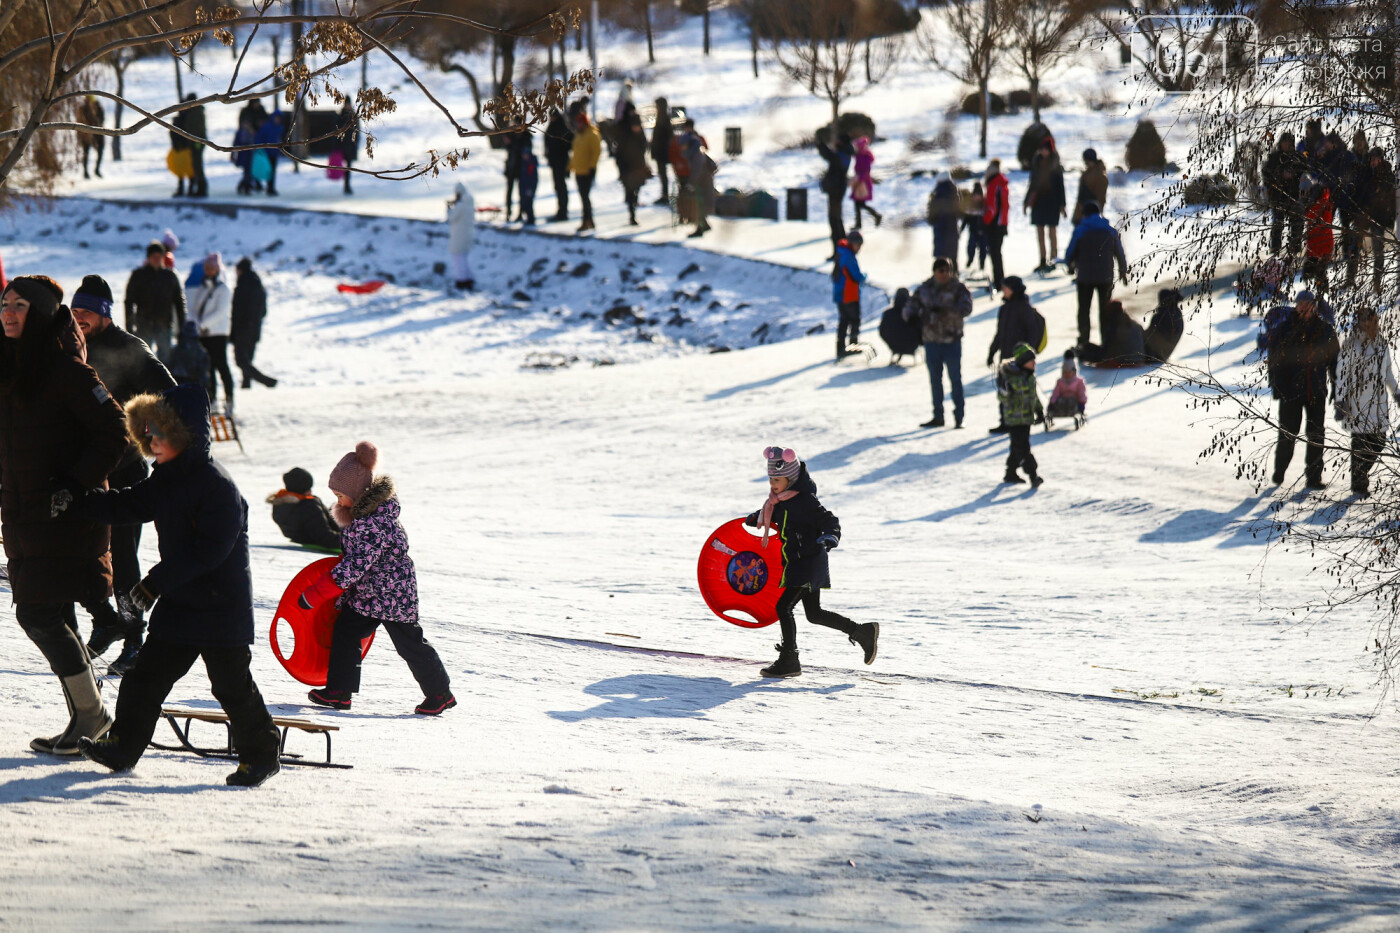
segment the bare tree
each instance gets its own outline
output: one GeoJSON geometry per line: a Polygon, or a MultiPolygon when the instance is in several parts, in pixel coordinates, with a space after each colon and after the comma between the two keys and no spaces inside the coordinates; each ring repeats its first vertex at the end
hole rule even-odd
{"type": "Polygon", "coordinates": [[[1043,75],[1079,46],[1073,37],[1087,14],[1087,0],[1008,0],[1005,5],[1006,46],[1013,62],[1029,83],[1034,121],[1040,123],[1040,87],[1043,75]]]}
{"type": "Polygon", "coordinates": [[[904,36],[883,31],[888,22],[868,5],[850,0],[809,0],[797,6],[769,2],[753,5],[754,33],[763,37],[777,64],[790,80],[807,88],[811,94],[829,101],[833,123],[839,118],[842,104],[882,81],[897,61],[904,36]]]}
{"type": "Polygon", "coordinates": [[[929,61],[939,70],[968,85],[976,87],[980,103],[981,119],[979,154],[983,159],[987,156],[987,139],[989,112],[989,86],[991,75],[1003,51],[998,38],[1006,25],[1008,0],[984,0],[963,2],[959,1],[933,11],[923,19],[917,32],[919,44],[929,61]]]}
{"type": "MultiPolygon", "coordinates": [[[[459,139],[481,136],[486,131],[465,126],[448,105],[436,97],[392,46],[394,40],[417,31],[464,27],[511,38],[577,29],[577,17],[568,3],[549,3],[530,19],[518,14],[493,19],[493,5],[462,0],[441,11],[414,0],[379,0],[343,6],[339,12],[287,14],[274,10],[271,0],[260,0],[251,9],[197,7],[187,20],[179,15],[189,4],[179,0],[14,0],[0,9],[0,133],[0,197],[13,191],[16,184],[43,191],[64,170],[60,150],[75,129],[121,139],[155,124],[217,151],[234,152],[259,146],[234,147],[196,136],[174,125],[174,117],[185,110],[216,103],[233,104],[280,95],[290,105],[313,105],[323,96],[339,104],[351,97],[336,84],[335,73],[372,49],[379,49],[402,73],[408,85],[430,102],[459,139]],[[159,54],[179,57],[206,39],[240,49],[228,86],[202,96],[150,109],[97,85],[98,66],[118,55],[159,54]],[[307,27],[288,62],[268,72],[244,73],[248,50],[259,33],[295,24],[307,27]],[[77,103],[90,94],[140,115],[130,126],[90,128],[72,119],[77,103]]],[[[583,73],[523,94],[509,87],[482,108],[505,127],[539,123],[574,90],[591,86],[591,76],[583,73]]],[[[354,171],[386,178],[410,178],[457,166],[467,153],[459,148],[446,151],[429,150],[424,160],[386,169],[354,167],[354,171]]],[[[370,86],[353,95],[357,119],[366,124],[397,107],[391,95],[370,86]]],[[[286,140],[282,153],[296,162],[305,161],[295,152],[312,138],[286,140]]],[[[366,134],[366,151],[372,155],[373,136],[366,134]]],[[[345,127],[337,127],[317,139],[338,135],[345,127]]]]}

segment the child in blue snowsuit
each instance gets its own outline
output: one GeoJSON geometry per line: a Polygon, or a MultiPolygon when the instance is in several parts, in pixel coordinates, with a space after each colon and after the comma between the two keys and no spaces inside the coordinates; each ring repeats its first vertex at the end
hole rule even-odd
{"type": "Polygon", "coordinates": [[[876,655],[879,632],[878,623],[858,624],[821,606],[819,591],[830,587],[827,552],[838,545],[841,531],[838,519],[816,499],[817,487],[793,449],[773,446],[764,449],[771,492],[763,507],[746,517],[746,524],[764,529],[763,547],[768,547],[770,533],[777,533],[784,565],[781,586],[785,588],[776,605],[782,635],[777,662],[761,670],[762,677],[791,678],[801,674],[796,641],[795,607],[800,601],[810,622],[839,630],[863,650],[865,664],[872,663],[876,655]]]}

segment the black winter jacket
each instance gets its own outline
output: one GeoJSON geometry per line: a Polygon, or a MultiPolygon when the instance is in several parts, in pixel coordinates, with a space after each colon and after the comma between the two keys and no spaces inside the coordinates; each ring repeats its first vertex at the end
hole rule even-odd
{"type": "MultiPolygon", "coordinates": [[[[177,384],[164,365],[158,360],[144,341],[120,328],[113,322],[100,333],[89,335],[87,339],[87,361],[116,401],[124,406],[135,395],[146,393],[158,394],[177,384]]],[[[130,443],[117,469],[127,476],[135,474],[129,468],[142,461],[141,453],[134,443],[130,443]]],[[[119,481],[114,471],[113,482],[119,481]]]]}
{"type": "Polygon", "coordinates": [[[270,499],[272,506],[272,518],[287,538],[295,543],[339,551],[342,547],[340,533],[329,510],[318,497],[310,496],[303,498],[293,493],[284,493],[280,495],[274,494],[270,499]]]}
{"type": "Polygon", "coordinates": [[[250,270],[239,275],[232,295],[230,335],[235,346],[254,346],[260,341],[262,322],[266,315],[266,292],[257,272],[250,270]]]}
{"type": "Polygon", "coordinates": [[[1368,161],[1359,172],[1357,199],[1359,208],[1375,223],[1387,230],[1394,228],[1396,220],[1396,176],[1389,161],[1381,161],[1378,167],[1372,168],[1368,161]]]}
{"type": "Polygon", "coordinates": [[[177,333],[186,319],[186,299],[183,287],[178,276],[173,270],[142,265],[133,271],[127,283],[124,299],[126,315],[126,327],[127,331],[167,328],[177,333]]]}
{"type": "MultiPolygon", "coordinates": [[[[831,587],[826,549],[816,542],[823,535],[831,535],[839,541],[841,532],[838,518],[821,506],[816,497],[817,488],[804,463],[797,479],[790,488],[800,493],[796,497],[779,503],[773,509],[772,520],[776,535],[781,543],[784,571],[780,585],[784,587],[809,587],[815,589],[831,587]]],[[[746,517],[746,525],[757,526],[761,520],[762,508],[746,517]]]]}
{"type": "Polygon", "coordinates": [[[1307,163],[1303,155],[1295,150],[1286,151],[1276,147],[1267,157],[1262,172],[1262,179],[1264,183],[1269,204],[1275,207],[1294,207],[1299,197],[1301,177],[1307,169],[1307,163]]]}
{"type": "Polygon", "coordinates": [[[150,617],[150,635],[173,643],[203,646],[251,645],[254,639],[250,560],[247,527],[248,507],[230,474],[211,456],[208,397],[198,386],[178,386],[163,393],[194,437],[190,445],[172,461],[154,466],[150,478],[131,488],[91,493],[76,501],[70,510],[76,517],[111,524],[136,524],[154,521],[158,535],[160,560],[147,575],[159,597],[150,617]]]}
{"type": "Polygon", "coordinates": [[[1003,360],[1013,357],[1016,345],[1024,342],[1034,347],[1038,346],[1042,336],[1042,320],[1025,295],[1018,295],[1003,303],[998,312],[997,329],[990,346],[987,363],[991,365],[998,353],[1003,360]]]}
{"type": "Polygon", "coordinates": [[[1269,334],[1267,356],[1271,386],[1274,399],[1317,404],[1327,400],[1329,378],[1335,383],[1339,344],[1335,329],[1321,314],[1315,312],[1306,320],[1295,310],[1269,334]]]}
{"type": "Polygon", "coordinates": [[[556,110],[546,127],[544,144],[547,163],[552,167],[567,166],[570,158],[574,133],[565,114],[556,110]]]}

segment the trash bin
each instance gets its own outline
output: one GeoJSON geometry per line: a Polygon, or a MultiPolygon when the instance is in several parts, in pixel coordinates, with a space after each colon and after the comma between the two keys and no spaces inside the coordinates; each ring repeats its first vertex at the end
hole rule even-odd
{"type": "Polygon", "coordinates": [[[725,130],[725,154],[731,157],[736,157],[741,155],[743,150],[742,143],[742,130],[738,127],[727,127],[725,130]]]}
{"type": "Polygon", "coordinates": [[[808,191],[804,188],[786,189],[786,218],[790,221],[806,221],[808,217],[808,191]]]}

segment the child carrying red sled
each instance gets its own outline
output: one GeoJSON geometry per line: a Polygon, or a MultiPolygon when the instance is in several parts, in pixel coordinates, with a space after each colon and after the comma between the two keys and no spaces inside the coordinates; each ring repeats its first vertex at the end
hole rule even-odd
{"type": "Polygon", "coordinates": [[[400,505],[391,478],[373,474],[379,455],[374,444],[362,440],[353,452],[345,455],[331,473],[327,485],[338,501],[332,513],[341,530],[342,560],[298,597],[301,608],[309,610],[333,598],[341,611],[334,625],[326,687],[310,691],[307,698],[318,705],[340,710],[350,710],[353,695],[360,689],[361,641],[383,626],[426,696],[413,712],[423,715],[437,715],[456,705],[445,667],[420,627],[415,565],[409,555],[406,533],[399,521],[400,505]]]}
{"type": "Polygon", "coordinates": [[[810,622],[839,630],[863,651],[865,664],[871,664],[876,656],[879,631],[878,623],[859,624],[820,606],[819,590],[830,588],[827,552],[839,545],[840,521],[817,501],[817,487],[793,449],[771,446],[764,450],[771,493],[762,508],[746,517],[746,524],[764,529],[763,546],[767,548],[770,534],[775,534],[782,550],[784,570],[780,585],[785,588],[776,605],[782,635],[777,662],[761,670],[763,677],[782,678],[800,676],[794,610],[800,601],[810,622]]]}

